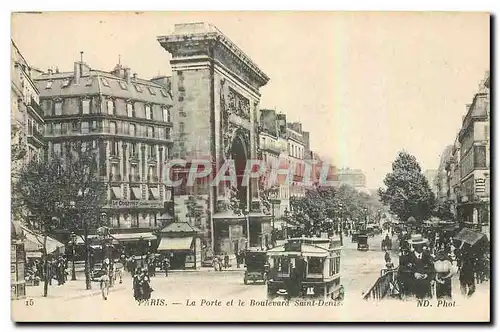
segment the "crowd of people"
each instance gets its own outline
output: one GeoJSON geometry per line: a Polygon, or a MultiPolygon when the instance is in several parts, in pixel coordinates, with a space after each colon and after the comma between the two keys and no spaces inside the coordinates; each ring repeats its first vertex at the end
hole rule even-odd
{"type": "Polygon", "coordinates": [[[68,270],[68,263],[67,258],[62,255],[50,257],[47,263],[47,269],[45,269],[43,265],[43,261],[39,260],[33,260],[31,259],[27,261],[25,269],[25,277],[26,281],[30,282],[35,286],[44,281],[48,278],[49,285],[52,285],[54,281],[57,281],[57,285],[63,285],[67,281],[68,275],[67,268],[68,270]]]}
{"type": "MultiPolygon", "coordinates": [[[[488,278],[489,272],[488,250],[484,250],[485,245],[471,246],[456,240],[448,232],[431,229],[409,232],[401,232],[399,236],[399,255],[398,280],[400,296],[404,298],[414,296],[419,299],[435,297],[439,299],[446,298],[452,298],[452,277],[458,273],[461,291],[464,296],[470,297],[475,291],[476,282],[483,282],[488,278]]],[[[388,262],[386,253],[386,264],[388,262]]]]}

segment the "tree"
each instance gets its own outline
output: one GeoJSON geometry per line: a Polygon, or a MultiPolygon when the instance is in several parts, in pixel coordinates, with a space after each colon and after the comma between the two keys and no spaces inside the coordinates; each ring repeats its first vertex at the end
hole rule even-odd
{"type": "Polygon", "coordinates": [[[196,225],[202,224],[201,223],[201,218],[205,215],[205,211],[203,205],[202,205],[198,202],[203,199],[202,197],[198,195],[194,196],[195,195],[189,195],[186,203],[186,207],[188,211],[187,216],[189,219],[191,225],[194,218],[195,224],[196,225]]]}
{"type": "MultiPolygon", "coordinates": [[[[89,245],[88,234],[102,223],[100,215],[105,202],[105,185],[97,180],[97,165],[95,161],[95,151],[88,149],[82,150],[80,144],[68,150],[67,157],[63,160],[59,158],[52,158],[48,160],[33,160],[21,168],[18,180],[15,185],[14,190],[16,194],[16,209],[24,209],[30,212],[35,222],[31,223],[32,229],[44,238],[42,246],[45,272],[48,268],[47,237],[51,234],[55,227],[64,227],[71,230],[82,230],[87,254],[85,264],[87,286],[90,290],[89,251],[89,245]]],[[[48,279],[46,278],[44,289],[44,296],[47,296],[48,279]]]]}
{"type": "Polygon", "coordinates": [[[454,215],[451,211],[451,202],[447,200],[445,201],[441,201],[437,202],[432,214],[442,220],[449,221],[454,219],[454,215]]]}
{"type": "Polygon", "coordinates": [[[385,188],[379,188],[379,194],[382,202],[389,206],[391,212],[397,216],[400,220],[405,222],[412,216],[420,223],[431,216],[435,198],[430,188],[428,181],[422,173],[419,164],[414,156],[402,150],[392,164],[392,172],[387,174],[384,180],[385,188]]]}

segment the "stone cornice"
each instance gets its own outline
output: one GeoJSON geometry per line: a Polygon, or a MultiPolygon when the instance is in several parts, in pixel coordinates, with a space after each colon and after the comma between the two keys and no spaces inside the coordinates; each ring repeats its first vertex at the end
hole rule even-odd
{"type": "Polygon", "coordinates": [[[175,33],[171,35],[157,37],[158,41],[165,50],[172,54],[173,58],[203,54],[213,56],[210,49],[214,48],[231,55],[231,60],[237,64],[246,72],[250,74],[255,80],[259,87],[264,86],[269,81],[269,77],[237,46],[215,27],[210,25],[202,25],[202,31],[198,31],[190,33],[175,33]]]}

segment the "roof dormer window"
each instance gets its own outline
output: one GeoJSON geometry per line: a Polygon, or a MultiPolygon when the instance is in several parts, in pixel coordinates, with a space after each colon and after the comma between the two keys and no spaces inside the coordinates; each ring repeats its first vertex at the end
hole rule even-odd
{"type": "Polygon", "coordinates": [[[140,86],[135,84],[134,83],[135,90],[140,93],[142,93],[142,90],[140,86]]]}
{"type": "Polygon", "coordinates": [[[51,89],[53,82],[54,81],[47,81],[46,84],[46,89],[51,89]]]}
{"type": "Polygon", "coordinates": [[[109,82],[105,79],[107,78],[101,77],[101,81],[104,86],[109,87],[109,82]]]}
{"type": "Polygon", "coordinates": [[[62,87],[65,88],[69,86],[70,82],[70,81],[69,79],[65,79],[62,84],[62,87]]]}
{"type": "Polygon", "coordinates": [[[119,81],[120,86],[123,90],[127,90],[127,84],[125,82],[121,81],[119,81]]]}
{"type": "Polygon", "coordinates": [[[165,90],[161,89],[160,91],[163,97],[167,97],[167,92],[165,90]]]}
{"type": "Polygon", "coordinates": [[[153,88],[152,87],[148,87],[148,89],[151,95],[156,95],[156,94],[153,88]]]}

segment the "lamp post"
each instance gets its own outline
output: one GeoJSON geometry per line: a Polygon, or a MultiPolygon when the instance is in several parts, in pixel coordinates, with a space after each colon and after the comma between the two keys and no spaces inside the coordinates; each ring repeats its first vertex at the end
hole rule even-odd
{"type": "Polygon", "coordinates": [[[365,230],[367,229],[368,217],[368,209],[366,208],[364,208],[365,215],[364,226],[365,230]]]}
{"type": "Polygon", "coordinates": [[[275,236],[275,204],[280,204],[280,201],[278,197],[279,192],[279,188],[271,188],[269,194],[272,212],[272,231],[271,235],[272,239],[272,244],[274,248],[274,246],[276,241],[275,236]]]}
{"type": "Polygon", "coordinates": [[[343,224],[342,213],[343,211],[342,204],[339,204],[339,225],[340,239],[340,243],[342,247],[343,245],[343,224]]]}
{"type": "Polygon", "coordinates": [[[250,229],[249,218],[248,216],[249,212],[247,209],[243,209],[242,212],[244,216],[246,224],[246,235],[247,249],[249,248],[251,244],[250,243],[250,229]]]}
{"type": "Polygon", "coordinates": [[[284,214],[285,218],[284,231],[284,239],[286,240],[288,237],[288,233],[287,235],[288,229],[289,213],[289,211],[285,208],[284,214]]]}
{"type": "Polygon", "coordinates": [[[77,238],[76,234],[72,232],[70,236],[71,236],[72,252],[72,275],[71,279],[72,281],[76,281],[77,280],[76,277],[75,258],[75,250],[77,238]]]}

